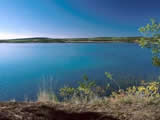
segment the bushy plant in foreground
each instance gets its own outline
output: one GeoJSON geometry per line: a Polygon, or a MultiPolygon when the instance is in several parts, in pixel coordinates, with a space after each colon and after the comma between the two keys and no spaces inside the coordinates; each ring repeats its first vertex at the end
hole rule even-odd
{"type": "MultiPolygon", "coordinates": [[[[124,90],[125,89],[120,89],[120,87],[116,81],[115,79],[114,81],[112,74],[106,72],[105,74],[107,79],[113,82],[118,87],[115,89],[113,89],[111,85],[107,83],[103,86],[107,86],[105,87],[104,87],[97,85],[95,81],[92,81],[88,79],[87,75],[84,75],[82,81],[80,81],[78,86],[74,88],[75,87],[64,86],[63,88],[59,89],[59,94],[64,102],[79,103],[93,103],[93,101],[95,101],[99,103],[103,101],[104,103],[104,101],[111,104],[114,103],[123,103],[127,104],[136,103],[150,103],[154,101],[155,99],[159,101],[160,99],[160,82],[158,81],[146,82],[142,81],[140,85],[136,86],[131,86],[124,90]],[[106,93],[109,91],[111,92],[111,93],[108,97],[106,93]],[[108,101],[109,99],[109,103],[108,101]]],[[[53,92],[44,90],[42,92],[41,90],[38,96],[38,100],[44,102],[57,102],[58,100],[56,96],[53,92]]]]}
{"type": "Polygon", "coordinates": [[[119,85],[116,81],[115,79],[114,81],[112,74],[108,72],[105,72],[106,79],[110,81],[110,83],[106,82],[105,85],[101,86],[97,85],[95,81],[89,80],[88,76],[86,75],[83,76],[83,80],[79,82],[79,83],[78,87],[74,88],[73,87],[65,86],[65,87],[60,89],[59,92],[60,96],[64,99],[62,100],[69,101],[73,101],[74,103],[75,99],[77,101],[83,102],[81,101],[86,102],[88,102],[96,98],[96,99],[98,98],[100,99],[106,97],[108,90],[110,93],[114,91],[120,90],[120,86],[119,85]],[[111,88],[113,87],[109,84],[111,83],[118,88],[115,88],[117,89],[111,88]]]}
{"type": "Polygon", "coordinates": [[[159,97],[160,93],[160,82],[153,81],[153,82],[146,83],[143,81],[142,80],[141,86],[135,87],[135,86],[127,88],[126,92],[127,94],[136,95],[137,94],[142,97],[159,97]]]}
{"type": "Polygon", "coordinates": [[[59,92],[60,96],[63,97],[64,100],[75,100],[75,99],[80,101],[84,101],[87,102],[96,97],[104,96],[105,92],[105,88],[102,87],[97,85],[95,81],[89,80],[87,75],[84,75],[83,78],[83,80],[79,82],[79,83],[78,87],[74,88],[72,87],[68,87],[64,86],[66,87],[60,89],[59,92]]]}
{"type": "Polygon", "coordinates": [[[60,96],[64,97],[65,100],[69,99],[73,96],[75,92],[75,88],[71,87],[69,87],[65,86],[65,87],[60,89],[59,92],[60,96]]]}
{"type": "Polygon", "coordinates": [[[145,82],[143,80],[140,86],[135,86],[129,87],[125,90],[121,90],[121,89],[117,92],[112,92],[112,94],[110,98],[112,104],[113,103],[123,103],[127,104],[136,103],[143,103],[143,104],[155,102],[155,100],[160,100],[160,82],[155,81],[151,82],[145,82]]]}

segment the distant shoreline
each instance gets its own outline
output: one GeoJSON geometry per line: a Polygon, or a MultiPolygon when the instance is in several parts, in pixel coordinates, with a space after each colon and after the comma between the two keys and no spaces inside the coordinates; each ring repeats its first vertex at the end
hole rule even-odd
{"type": "Polygon", "coordinates": [[[11,41],[7,42],[9,41],[3,42],[0,41],[0,45],[2,43],[136,43],[136,40],[131,42],[123,41],[77,41],[63,42],[37,42],[29,41],[25,42],[21,41],[17,42],[11,41]]]}
{"type": "Polygon", "coordinates": [[[120,42],[131,43],[135,43],[138,39],[139,41],[140,37],[100,37],[98,38],[72,38],[68,39],[70,38],[61,39],[45,38],[28,38],[16,39],[0,40],[0,43],[105,43],[120,42]]]}

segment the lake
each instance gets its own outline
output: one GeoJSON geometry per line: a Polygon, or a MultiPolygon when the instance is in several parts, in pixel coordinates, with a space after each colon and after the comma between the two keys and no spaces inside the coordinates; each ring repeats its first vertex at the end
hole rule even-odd
{"type": "Polygon", "coordinates": [[[0,101],[4,101],[14,99],[21,101],[27,98],[30,100],[36,100],[37,93],[42,85],[43,87],[43,82],[48,81],[52,81],[52,88],[57,89],[66,85],[76,85],[79,80],[82,80],[84,74],[88,75],[90,80],[96,80],[98,84],[103,84],[103,82],[106,78],[105,77],[104,72],[108,72],[112,73],[114,78],[127,85],[136,80],[150,80],[154,79],[158,76],[159,72],[159,68],[153,66],[151,58],[151,51],[145,48],[141,48],[137,45],[133,43],[77,43],[53,43],[45,44],[41,43],[35,44],[10,44],[4,43],[0,45],[0,101]]]}

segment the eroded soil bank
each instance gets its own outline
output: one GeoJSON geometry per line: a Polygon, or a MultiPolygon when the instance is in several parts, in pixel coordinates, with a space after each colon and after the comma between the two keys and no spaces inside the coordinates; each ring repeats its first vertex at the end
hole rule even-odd
{"type": "Polygon", "coordinates": [[[98,105],[72,104],[56,104],[50,103],[30,102],[25,102],[21,103],[15,102],[7,102],[3,103],[0,103],[0,120],[160,120],[160,106],[154,105],[143,106],[136,104],[138,105],[115,105],[109,106],[111,105],[98,105]]]}

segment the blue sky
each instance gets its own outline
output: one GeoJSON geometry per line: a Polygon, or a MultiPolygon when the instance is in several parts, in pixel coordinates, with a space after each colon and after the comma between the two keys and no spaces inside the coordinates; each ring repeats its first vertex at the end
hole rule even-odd
{"type": "Polygon", "coordinates": [[[76,37],[85,37],[108,36],[138,36],[141,34],[137,30],[139,27],[144,25],[148,22],[150,18],[155,18],[160,20],[160,0],[0,0],[0,39],[10,38],[31,37],[51,37],[55,38],[76,37]]]}

